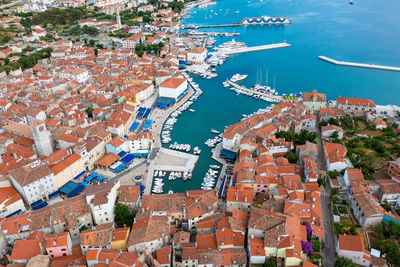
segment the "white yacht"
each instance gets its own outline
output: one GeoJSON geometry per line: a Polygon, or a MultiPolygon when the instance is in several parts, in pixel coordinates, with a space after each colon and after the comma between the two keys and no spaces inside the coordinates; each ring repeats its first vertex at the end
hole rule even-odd
{"type": "Polygon", "coordinates": [[[231,39],[233,40],[224,43],[218,46],[216,49],[217,50],[221,52],[233,50],[234,49],[246,47],[246,44],[242,42],[238,42],[234,40],[236,39],[231,39]]]}
{"type": "Polygon", "coordinates": [[[232,76],[230,80],[233,82],[236,82],[241,81],[247,78],[249,76],[245,74],[244,75],[238,74],[236,74],[232,76]]]}

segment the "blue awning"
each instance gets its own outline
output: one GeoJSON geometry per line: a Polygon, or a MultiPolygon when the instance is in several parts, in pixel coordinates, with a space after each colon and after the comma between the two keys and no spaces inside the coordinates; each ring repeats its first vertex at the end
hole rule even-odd
{"type": "MultiPolygon", "coordinates": [[[[76,183],[72,181],[69,181],[59,189],[60,192],[67,195],[67,196],[72,197],[78,195],[84,188],[84,186],[80,184],[76,183]]],[[[79,183],[84,182],[80,180],[79,183]]]]}
{"type": "Polygon", "coordinates": [[[33,210],[37,210],[46,206],[48,206],[48,203],[47,202],[43,202],[37,205],[33,206],[32,207],[33,210]]]}
{"type": "Polygon", "coordinates": [[[51,198],[59,194],[59,191],[56,191],[48,195],[49,198],[51,198]]]}
{"type": "Polygon", "coordinates": [[[96,180],[102,181],[105,177],[101,175],[100,174],[97,178],[96,176],[96,180]]]}
{"type": "Polygon", "coordinates": [[[133,122],[129,129],[130,131],[134,131],[139,127],[140,123],[135,121],[136,122],[133,122]]]}
{"type": "Polygon", "coordinates": [[[93,173],[89,175],[89,176],[84,179],[86,181],[90,181],[94,179],[94,178],[98,176],[99,175],[95,172],[93,172],[93,173]]]}
{"type": "Polygon", "coordinates": [[[174,98],[160,97],[155,103],[154,105],[159,107],[162,108],[167,108],[169,106],[173,105],[175,103],[175,99],[174,98]]]}
{"type": "Polygon", "coordinates": [[[82,181],[81,184],[82,185],[85,187],[89,187],[90,185],[84,181],[82,181]]]}
{"type": "Polygon", "coordinates": [[[123,157],[128,153],[124,151],[120,151],[122,152],[118,153],[119,158],[120,157],[123,157]]]}
{"type": "Polygon", "coordinates": [[[228,161],[234,161],[234,160],[236,157],[236,152],[226,149],[222,149],[220,155],[220,157],[228,161]]]}
{"type": "Polygon", "coordinates": [[[153,121],[150,119],[148,121],[147,119],[143,126],[144,130],[146,128],[149,128],[151,125],[153,121]]]}
{"type": "Polygon", "coordinates": [[[22,212],[22,210],[20,209],[6,216],[6,218],[8,218],[18,214],[22,212]]]}
{"type": "Polygon", "coordinates": [[[135,158],[133,154],[129,154],[119,160],[122,162],[128,164],[132,162],[134,158],[135,158]]]}
{"type": "Polygon", "coordinates": [[[77,179],[81,176],[86,173],[86,170],[83,171],[73,178],[76,180],[77,179]]]}
{"type": "Polygon", "coordinates": [[[36,201],[32,203],[31,202],[31,207],[38,205],[44,201],[41,199],[36,201]]]}

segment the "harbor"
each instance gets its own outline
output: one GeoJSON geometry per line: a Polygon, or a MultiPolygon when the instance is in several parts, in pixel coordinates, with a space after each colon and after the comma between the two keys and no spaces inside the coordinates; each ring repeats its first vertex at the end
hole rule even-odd
{"type": "Polygon", "coordinates": [[[400,67],[387,66],[371,64],[357,63],[351,62],[339,61],[322,55],[318,57],[320,59],[336,65],[346,66],[353,67],[365,68],[383,70],[400,72],[400,67]]]}
{"type": "MultiPolygon", "coordinates": [[[[399,84],[397,74],[392,72],[380,72],[380,78],[370,75],[364,75],[365,71],[350,68],[345,71],[341,68],[333,68],[324,62],[315,60],[316,47],[322,51],[331,51],[335,54],[337,47],[347,51],[349,40],[344,40],[335,35],[335,46],[314,39],[312,32],[317,36],[321,33],[314,31],[316,25],[332,29],[332,25],[328,24],[319,17],[301,21],[290,12],[291,8],[285,5],[286,11],[279,5],[271,5],[269,14],[288,14],[295,24],[285,27],[285,25],[274,27],[267,25],[239,27],[237,23],[241,18],[234,19],[233,10],[229,12],[229,16],[224,16],[219,10],[227,10],[228,2],[218,2],[215,6],[202,9],[194,8],[190,18],[184,20],[187,29],[215,28],[201,31],[219,32],[218,27],[226,27],[223,32],[236,32],[240,35],[235,38],[249,47],[264,45],[269,39],[268,43],[278,43],[287,39],[291,45],[290,49],[261,50],[254,53],[247,53],[233,54],[226,59],[224,64],[218,64],[215,72],[218,76],[211,77],[209,69],[214,59],[210,58],[203,66],[187,66],[186,73],[191,76],[186,76],[191,90],[201,87],[203,93],[199,99],[192,104],[189,109],[182,113],[169,134],[173,141],[162,146],[166,148],[175,143],[182,144],[189,144],[193,147],[198,146],[201,151],[191,179],[186,181],[179,179],[168,181],[168,173],[163,181],[166,193],[170,187],[176,192],[183,192],[189,189],[200,189],[210,165],[220,164],[213,155],[217,152],[218,144],[214,147],[210,147],[204,142],[215,137],[209,130],[213,128],[223,132],[224,126],[231,124],[243,118],[243,114],[250,114],[259,109],[264,109],[271,103],[242,94],[238,95],[231,90],[221,90],[221,84],[236,73],[249,74],[245,82],[235,84],[249,90],[245,93],[255,93],[249,88],[255,84],[269,84],[266,78],[262,79],[255,74],[259,68],[262,73],[269,73],[271,86],[279,92],[278,100],[285,102],[285,94],[290,95],[292,87],[297,91],[310,90],[310,86],[324,89],[331,98],[339,94],[349,94],[354,97],[370,97],[385,103],[392,100],[385,94],[376,94],[376,89],[377,84],[388,92],[392,93],[394,89],[393,84],[399,84]],[[210,20],[205,21],[204,17],[210,14],[210,8],[219,13],[210,20]],[[272,77],[276,78],[276,85],[272,86],[272,77]],[[326,84],[327,77],[336,77],[326,84]],[[359,77],[363,77],[365,83],[360,84],[359,77]],[[304,26],[308,26],[307,31],[303,30],[304,26]]],[[[258,11],[261,7],[265,7],[266,3],[259,3],[258,6],[250,5],[244,8],[250,11],[240,10],[244,17],[255,17],[262,14],[258,11]]],[[[233,39],[225,36],[216,38],[215,45],[206,48],[216,57],[223,55],[225,51],[213,51],[211,47],[217,47],[233,39]]],[[[215,187],[219,189],[225,177],[225,172],[222,164],[219,180],[215,180],[215,187]]],[[[359,58],[367,62],[379,60],[370,56],[364,58],[356,56],[357,49],[355,58],[359,58]]],[[[317,4],[316,9],[322,13],[326,12],[324,5],[317,4]]],[[[390,58],[383,58],[380,62],[386,63],[397,62],[390,58]]],[[[309,9],[305,7],[300,7],[300,12],[306,13],[309,9]]],[[[362,50],[370,51],[365,47],[368,43],[361,43],[362,50]]],[[[234,5],[243,6],[242,2],[233,0],[234,5]]],[[[347,35],[351,28],[345,28],[347,35]]],[[[336,10],[337,15],[340,16],[341,12],[336,10]]],[[[203,45],[207,42],[202,39],[203,45]]]]}

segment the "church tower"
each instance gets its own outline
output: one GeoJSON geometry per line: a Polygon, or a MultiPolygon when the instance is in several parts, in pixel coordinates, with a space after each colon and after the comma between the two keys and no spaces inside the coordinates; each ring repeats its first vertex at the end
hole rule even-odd
{"type": "Polygon", "coordinates": [[[116,12],[116,18],[118,25],[118,29],[121,29],[122,25],[121,24],[121,20],[120,16],[119,7],[117,7],[116,12]]]}
{"type": "Polygon", "coordinates": [[[39,156],[46,156],[46,157],[50,156],[53,152],[53,151],[50,132],[46,129],[45,122],[41,120],[36,120],[32,122],[31,121],[30,126],[32,131],[33,137],[36,147],[37,152],[39,156]]]}

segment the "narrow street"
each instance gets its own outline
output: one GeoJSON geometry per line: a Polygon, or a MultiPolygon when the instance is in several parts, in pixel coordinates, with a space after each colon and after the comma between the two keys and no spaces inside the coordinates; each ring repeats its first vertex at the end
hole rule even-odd
{"type": "MultiPolygon", "coordinates": [[[[323,221],[325,236],[324,242],[325,246],[322,252],[323,254],[322,266],[327,267],[333,267],[335,262],[336,237],[334,233],[333,222],[333,211],[331,205],[330,193],[331,191],[329,182],[327,180],[327,187],[322,187],[321,202],[320,203],[323,215],[323,221]]],[[[319,121],[319,114],[317,114],[317,122],[316,131],[318,135],[318,153],[317,164],[318,168],[322,170],[326,170],[326,163],[324,153],[323,140],[321,136],[320,128],[318,127],[319,121]]]]}

